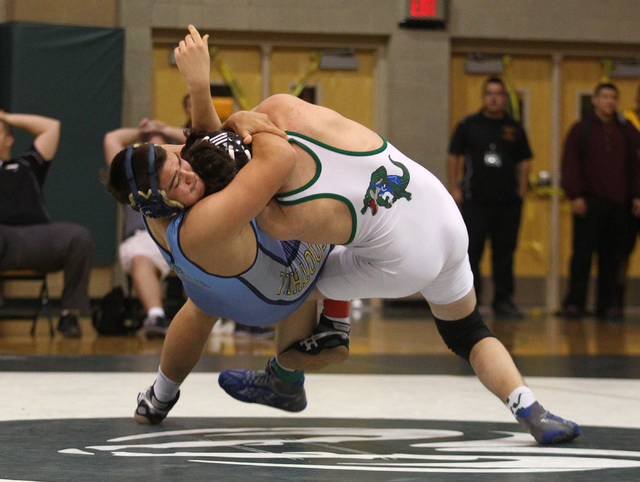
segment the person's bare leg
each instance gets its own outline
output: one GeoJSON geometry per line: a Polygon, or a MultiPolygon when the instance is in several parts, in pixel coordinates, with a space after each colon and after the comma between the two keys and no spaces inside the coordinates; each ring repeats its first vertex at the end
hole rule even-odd
{"type": "Polygon", "coordinates": [[[548,445],[571,441],[581,433],[578,425],[549,413],[539,404],[516,367],[510,355],[502,343],[496,338],[478,328],[483,326],[479,313],[475,312],[476,302],[475,292],[471,290],[468,294],[456,302],[446,305],[430,304],[433,314],[438,320],[440,333],[445,333],[449,341],[460,348],[461,343],[449,332],[442,325],[448,321],[458,324],[453,326],[462,330],[474,330],[477,336],[484,336],[472,346],[469,355],[469,361],[480,381],[510,409],[522,427],[532,435],[539,444],[548,445]]]}
{"type": "Polygon", "coordinates": [[[470,357],[470,363],[481,382],[488,389],[502,401],[505,402],[510,394],[517,388],[521,386],[526,386],[524,379],[516,367],[511,356],[501,342],[496,338],[489,337],[481,340],[473,347],[470,357]]]}
{"type": "MultiPolygon", "coordinates": [[[[299,308],[293,313],[277,323],[275,326],[275,333],[276,353],[279,355],[289,347],[293,342],[308,337],[313,330],[317,322],[317,300],[308,300],[299,308]]],[[[287,368],[296,369],[302,368],[291,367],[287,366],[287,368]]]]}
{"type": "Polygon", "coordinates": [[[135,256],[132,260],[130,276],[131,275],[137,296],[144,308],[147,314],[152,307],[162,307],[162,286],[159,271],[150,259],[144,256],[135,256]]]}
{"type": "Polygon", "coordinates": [[[276,326],[275,334],[277,361],[282,367],[292,370],[301,370],[308,371],[319,370],[330,364],[343,362],[349,357],[349,350],[345,346],[323,349],[318,354],[307,354],[294,349],[289,349],[293,343],[301,341],[314,344],[312,333],[317,323],[317,302],[313,294],[312,299],[306,302],[295,312],[279,322],[276,326]]]}
{"type": "MultiPolygon", "coordinates": [[[[509,395],[518,387],[526,385],[524,380],[515,365],[511,356],[503,345],[498,339],[489,337],[481,340],[471,349],[470,363],[481,383],[504,403],[509,395]]],[[[461,299],[451,304],[443,305],[430,304],[433,315],[440,320],[449,321],[460,320],[471,314],[475,308],[477,302],[474,290],[472,290],[461,299]]]]}
{"type": "Polygon", "coordinates": [[[152,386],[140,392],[137,399],[138,405],[134,413],[134,417],[137,422],[143,424],[157,424],[161,423],[178,400],[180,393],[180,386],[200,358],[207,340],[217,317],[210,316],[198,309],[191,301],[187,300],[170,325],[164,342],[158,375],[152,386]]]}
{"type": "Polygon", "coordinates": [[[163,346],[160,367],[163,374],[173,382],[182,383],[199,360],[214,325],[218,318],[208,315],[197,308],[190,299],[185,304],[175,316],[168,330],[163,346]]]}

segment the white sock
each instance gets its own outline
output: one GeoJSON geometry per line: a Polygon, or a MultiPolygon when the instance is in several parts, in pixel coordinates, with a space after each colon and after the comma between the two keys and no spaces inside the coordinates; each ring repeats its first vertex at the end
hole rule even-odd
{"type": "Polygon", "coordinates": [[[514,416],[516,416],[520,410],[525,409],[529,407],[536,402],[536,398],[532,392],[528,387],[524,386],[520,386],[511,393],[507,399],[506,404],[511,411],[514,416]]]}
{"type": "Polygon", "coordinates": [[[174,399],[178,392],[181,385],[181,383],[174,382],[166,377],[163,373],[159,367],[158,372],[158,376],[153,386],[153,390],[156,398],[161,402],[165,403],[170,401],[174,399]]]}
{"type": "Polygon", "coordinates": [[[148,311],[147,315],[149,319],[154,319],[165,316],[165,312],[163,308],[161,307],[155,306],[157,307],[153,307],[148,311]]]}

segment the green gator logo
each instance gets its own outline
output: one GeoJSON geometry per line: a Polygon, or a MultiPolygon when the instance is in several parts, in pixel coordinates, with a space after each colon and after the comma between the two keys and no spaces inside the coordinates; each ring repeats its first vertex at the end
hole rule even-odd
{"type": "Polygon", "coordinates": [[[386,168],[382,166],[377,169],[372,173],[370,183],[363,201],[364,205],[361,211],[363,215],[366,211],[370,207],[373,215],[377,214],[378,206],[389,209],[399,199],[404,198],[411,201],[411,193],[407,192],[406,189],[410,180],[410,175],[408,170],[402,163],[393,161],[389,155],[390,162],[402,170],[402,175],[388,175],[386,168]]]}

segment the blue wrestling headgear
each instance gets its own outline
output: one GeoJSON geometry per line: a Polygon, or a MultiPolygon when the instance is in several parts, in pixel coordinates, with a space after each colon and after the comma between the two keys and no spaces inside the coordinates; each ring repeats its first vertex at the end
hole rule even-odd
{"type": "Polygon", "coordinates": [[[149,142],[148,169],[150,188],[146,194],[138,190],[133,173],[132,165],[132,156],[135,149],[140,144],[127,147],[125,162],[125,167],[128,181],[131,189],[131,193],[129,197],[131,207],[145,216],[151,218],[161,218],[174,216],[184,210],[184,205],[180,202],[169,199],[164,190],[159,190],[157,185],[155,167],[155,161],[154,144],[149,142]]]}
{"type": "Polygon", "coordinates": [[[251,150],[251,146],[244,144],[242,138],[233,132],[227,131],[219,131],[208,135],[202,138],[202,140],[210,143],[220,148],[229,154],[229,155],[233,160],[246,162],[251,159],[252,155],[251,150]]]}

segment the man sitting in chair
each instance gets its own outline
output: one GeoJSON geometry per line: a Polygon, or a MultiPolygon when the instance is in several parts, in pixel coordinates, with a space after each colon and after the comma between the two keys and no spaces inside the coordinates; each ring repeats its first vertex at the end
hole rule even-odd
{"type": "Polygon", "coordinates": [[[64,286],[61,298],[62,312],[56,329],[65,337],[77,338],[82,335],[78,322],[78,315],[90,312],[88,288],[92,265],[93,240],[89,231],[83,226],[66,222],[52,222],[45,206],[42,190],[50,164],[57,150],[60,132],[60,122],[55,119],[31,114],[10,114],[0,109],[0,270],[28,269],[46,273],[64,270],[64,286]],[[30,149],[15,157],[10,156],[14,140],[12,128],[25,130],[35,137],[30,149]]]}

